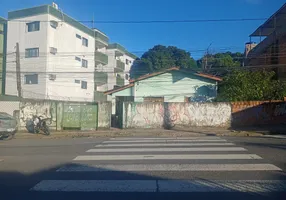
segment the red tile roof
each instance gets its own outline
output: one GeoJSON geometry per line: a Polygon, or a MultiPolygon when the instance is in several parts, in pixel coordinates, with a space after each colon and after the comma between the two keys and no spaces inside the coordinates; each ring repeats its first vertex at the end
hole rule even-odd
{"type": "Polygon", "coordinates": [[[134,80],[130,80],[130,84],[104,92],[105,95],[108,95],[125,89],[130,87],[134,86],[134,82],[136,82],[142,80],[159,75],[163,74],[170,71],[182,71],[187,73],[191,73],[197,76],[209,79],[216,81],[222,81],[222,79],[218,77],[209,74],[201,73],[200,73],[196,71],[190,71],[183,69],[178,68],[180,67],[173,67],[160,71],[149,74],[144,75],[134,80]]]}

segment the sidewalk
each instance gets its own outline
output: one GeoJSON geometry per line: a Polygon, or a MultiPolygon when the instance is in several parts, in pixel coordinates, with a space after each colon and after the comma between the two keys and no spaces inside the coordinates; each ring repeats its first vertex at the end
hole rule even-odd
{"type": "Polygon", "coordinates": [[[59,131],[55,132],[51,131],[51,135],[47,136],[40,134],[33,134],[25,132],[20,132],[16,133],[15,138],[22,139],[36,138],[41,139],[50,139],[65,138],[94,137],[92,138],[99,137],[130,137],[134,136],[143,137],[159,137],[157,136],[166,137],[181,137],[204,136],[257,136],[270,135],[274,133],[281,134],[286,133],[283,128],[277,129],[266,127],[263,129],[262,127],[258,128],[254,127],[242,129],[233,129],[214,127],[194,127],[190,128],[182,127],[176,127],[171,130],[159,129],[120,129],[112,128],[107,130],[87,131],[59,131]]]}

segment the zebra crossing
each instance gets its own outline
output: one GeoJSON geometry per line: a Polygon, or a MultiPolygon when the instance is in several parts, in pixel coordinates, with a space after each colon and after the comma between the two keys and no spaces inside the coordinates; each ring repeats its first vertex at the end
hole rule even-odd
{"type": "Polygon", "coordinates": [[[59,174],[70,174],[69,179],[59,180],[42,180],[31,189],[31,191],[59,192],[170,192],[243,192],[258,193],[286,191],[286,182],[282,180],[256,179],[248,179],[243,173],[270,173],[282,171],[280,168],[270,163],[265,162],[261,156],[251,153],[246,149],[219,137],[197,137],[175,138],[142,138],[128,137],[126,138],[112,138],[103,142],[88,150],[84,154],[76,156],[73,160],[73,164],[64,166],[55,171],[59,174]],[[212,177],[212,173],[218,173],[224,177],[224,173],[240,173],[243,179],[220,179],[212,177]],[[188,178],[193,174],[195,178],[198,173],[208,173],[208,179],[204,179],[188,178]],[[174,173],[181,173],[184,178],[180,179],[174,178],[165,178],[174,173]],[[78,179],[81,173],[88,174],[86,179],[78,179]],[[122,174],[119,178],[113,173],[122,174]],[[77,178],[72,178],[75,174],[77,178]]]}

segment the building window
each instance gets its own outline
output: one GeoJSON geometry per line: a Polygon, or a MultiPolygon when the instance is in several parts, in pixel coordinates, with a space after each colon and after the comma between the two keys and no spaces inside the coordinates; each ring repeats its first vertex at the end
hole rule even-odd
{"type": "Polygon", "coordinates": [[[39,48],[27,48],[29,49],[25,49],[25,57],[28,58],[35,57],[39,57],[39,48]]]}
{"type": "Polygon", "coordinates": [[[28,32],[30,32],[39,31],[40,29],[40,22],[38,21],[35,22],[27,23],[27,28],[28,32]]]}
{"type": "Polygon", "coordinates": [[[83,89],[87,89],[87,82],[85,81],[81,81],[81,88],[83,89]]]}
{"type": "Polygon", "coordinates": [[[126,66],[127,65],[129,64],[129,60],[127,58],[125,62],[126,62],[126,66]]]}
{"type": "Polygon", "coordinates": [[[81,58],[77,57],[75,57],[75,60],[80,61],[81,61],[81,58]]]}
{"type": "Polygon", "coordinates": [[[83,37],[82,38],[82,45],[88,47],[88,39],[87,39],[83,37]]]}
{"type": "Polygon", "coordinates": [[[78,34],[76,34],[76,38],[81,39],[83,38],[78,34]]]}
{"type": "Polygon", "coordinates": [[[57,53],[57,48],[51,47],[50,48],[50,53],[54,55],[57,53]]]}
{"type": "Polygon", "coordinates": [[[80,84],[82,82],[79,80],[75,80],[75,83],[80,84]]]}
{"type": "Polygon", "coordinates": [[[144,97],[144,102],[164,102],[164,97],[144,97]]]}
{"type": "Polygon", "coordinates": [[[87,68],[88,66],[88,61],[83,59],[82,60],[82,67],[87,68]]]}
{"type": "Polygon", "coordinates": [[[38,84],[38,74],[28,74],[30,75],[25,75],[24,79],[25,77],[25,84],[38,84]]]}
{"type": "Polygon", "coordinates": [[[58,27],[58,22],[53,20],[51,21],[50,22],[50,26],[55,29],[58,27]]]}

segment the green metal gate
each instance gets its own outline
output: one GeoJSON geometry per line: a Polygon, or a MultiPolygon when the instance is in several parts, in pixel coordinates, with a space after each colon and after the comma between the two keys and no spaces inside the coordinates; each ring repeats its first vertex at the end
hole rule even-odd
{"type": "Polygon", "coordinates": [[[97,129],[98,119],[98,108],[97,104],[72,104],[68,103],[70,104],[64,104],[63,107],[63,116],[62,125],[64,129],[74,129],[89,130],[93,130],[97,129]]]}

